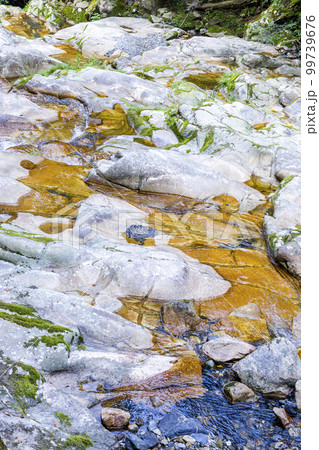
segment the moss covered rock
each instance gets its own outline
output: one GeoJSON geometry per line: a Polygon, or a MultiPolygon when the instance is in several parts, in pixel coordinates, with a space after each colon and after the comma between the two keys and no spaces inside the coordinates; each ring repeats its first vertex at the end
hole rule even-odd
{"type": "Polygon", "coordinates": [[[245,37],[251,40],[283,46],[292,47],[300,41],[300,33],[301,25],[300,21],[301,13],[301,4],[300,0],[274,0],[271,4],[268,9],[263,12],[258,18],[252,21],[246,26],[245,37]]]}

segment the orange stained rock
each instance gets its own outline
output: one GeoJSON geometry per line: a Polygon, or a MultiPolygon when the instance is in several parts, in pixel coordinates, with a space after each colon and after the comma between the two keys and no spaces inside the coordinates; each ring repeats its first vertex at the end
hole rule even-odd
{"type": "Polygon", "coordinates": [[[122,308],[118,312],[119,315],[133,322],[144,326],[150,329],[154,329],[160,326],[161,323],[160,318],[160,311],[162,304],[161,302],[153,302],[148,300],[136,298],[131,298],[125,299],[121,299],[122,303],[122,308]]]}
{"type": "Polygon", "coordinates": [[[199,248],[193,248],[185,249],[184,252],[204,264],[224,266],[234,266],[235,262],[232,250],[224,248],[218,248],[210,249],[198,247],[199,248]]]}
{"type": "Polygon", "coordinates": [[[239,338],[248,342],[254,341],[265,340],[269,340],[270,336],[266,320],[262,318],[254,319],[246,317],[240,317],[233,315],[228,316],[228,318],[233,325],[234,328],[231,335],[239,338]]]}
{"type": "Polygon", "coordinates": [[[105,135],[135,135],[136,133],[127,120],[127,116],[125,111],[120,104],[115,104],[112,110],[105,110],[101,112],[92,114],[92,118],[96,120],[97,123],[91,123],[87,131],[91,132],[95,132],[102,133],[105,135]]]}
{"type": "Polygon", "coordinates": [[[45,160],[36,165],[36,167],[29,172],[29,176],[24,178],[19,179],[19,181],[32,188],[38,190],[49,190],[65,196],[77,201],[82,198],[86,198],[95,192],[87,186],[84,181],[85,176],[88,174],[88,170],[80,166],[69,165],[59,162],[49,160],[45,160]]]}
{"type": "Polygon", "coordinates": [[[61,209],[67,205],[69,201],[67,197],[48,192],[49,191],[40,191],[32,190],[32,192],[20,198],[17,205],[11,206],[13,205],[0,204],[0,213],[17,213],[21,212],[26,213],[31,213],[37,215],[49,216],[58,213],[61,209]]]}
{"type": "MultiPolygon", "coordinates": [[[[271,184],[268,180],[265,180],[254,175],[252,175],[250,179],[245,184],[259,191],[265,195],[269,195],[271,193],[276,191],[277,185],[275,185],[271,184]]],[[[273,206],[271,204],[267,203],[268,207],[269,207],[273,206]]]]}
{"type": "Polygon", "coordinates": [[[295,294],[295,298],[288,298],[281,293],[277,293],[266,289],[248,285],[236,284],[232,284],[231,288],[221,297],[211,300],[203,302],[197,302],[198,313],[213,320],[228,316],[233,310],[250,302],[256,303],[260,307],[267,322],[272,324],[289,328],[292,318],[299,310],[298,293],[295,294]]]}
{"type": "Polygon", "coordinates": [[[213,198],[213,199],[217,204],[218,206],[220,211],[232,213],[233,212],[237,212],[239,209],[240,204],[238,200],[233,197],[230,196],[225,194],[223,194],[213,198]]]}
{"type": "Polygon", "coordinates": [[[215,270],[225,279],[233,283],[238,284],[248,285],[265,289],[268,291],[277,293],[283,295],[288,298],[296,298],[297,294],[295,289],[291,283],[280,275],[275,268],[270,266],[258,267],[244,266],[246,267],[215,267],[215,270]]]}
{"type": "Polygon", "coordinates": [[[266,122],[262,123],[257,123],[253,125],[253,128],[258,131],[264,129],[269,123],[270,122],[266,122]]]}

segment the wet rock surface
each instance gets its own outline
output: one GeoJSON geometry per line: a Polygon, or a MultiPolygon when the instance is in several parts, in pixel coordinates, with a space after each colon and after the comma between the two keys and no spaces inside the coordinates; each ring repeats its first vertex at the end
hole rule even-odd
{"type": "Polygon", "coordinates": [[[229,36],[193,36],[157,20],[116,16],[73,25],[90,5],[80,2],[57,22],[57,4],[32,0],[27,11],[1,5],[0,56],[0,154],[0,350],[1,354],[0,407],[0,443],[10,448],[233,448],[277,448],[281,441],[285,447],[300,448],[300,363],[297,348],[300,344],[299,298],[300,252],[300,62],[282,54],[273,46],[229,36]]]}

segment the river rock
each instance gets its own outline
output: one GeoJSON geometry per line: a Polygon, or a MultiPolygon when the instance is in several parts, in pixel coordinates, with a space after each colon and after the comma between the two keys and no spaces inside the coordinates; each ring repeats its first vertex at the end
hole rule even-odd
{"type": "Polygon", "coordinates": [[[167,152],[151,149],[137,152],[132,151],[124,153],[120,152],[116,154],[112,163],[103,160],[96,163],[94,171],[90,171],[89,180],[92,176],[96,181],[96,174],[100,177],[102,184],[106,180],[134,189],[148,192],[169,193],[193,198],[210,199],[223,194],[231,195],[239,200],[241,209],[246,211],[252,209],[263,200],[263,196],[253,189],[241,183],[231,181],[217,171],[204,164],[200,164],[200,158],[195,166],[193,158],[173,152],[167,152]]]}
{"type": "Polygon", "coordinates": [[[131,416],[129,412],[123,410],[118,408],[102,408],[101,413],[101,420],[103,425],[107,428],[112,430],[115,429],[120,429],[126,427],[126,426],[129,422],[131,416]]]}
{"type": "Polygon", "coordinates": [[[76,443],[83,436],[83,441],[97,449],[114,448],[115,442],[114,436],[99,423],[89,409],[70,396],[57,389],[40,374],[34,367],[6,358],[0,358],[0,366],[2,375],[0,388],[1,394],[0,428],[2,444],[14,449],[18,441],[20,447],[29,448],[60,446],[62,441],[71,445],[77,435],[76,443]],[[85,441],[82,433],[86,432],[85,441]],[[23,407],[24,414],[20,414],[23,407]]]}
{"type": "Polygon", "coordinates": [[[48,123],[52,122],[58,119],[58,114],[56,110],[42,107],[33,102],[24,96],[14,93],[9,94],[0,90],[0,102],[2,106],[0,113],[0,135],[9,135],[18,129],[36,129],[42,127],[48,123]]]}
{"type": "Polygon", "coordinates": [[[136,76],[123,73],[112,70],[104,70],[91,67],[87,67],[79,71],[74,71],[70,70],[66,76],[58,73],[54,73],[47,77],[36,75],[26,83],[26,87],[32,92],[42,93],[51,95],[61,98],[73,98],[78,99],[93,110],[100,111],[111,107],[110,99],[120,102],[124,99],[130,102],[135,102],[149,106],[170,106],[169,92],[168,88],[140,78],[136,76]],[[92,90],[92,84],[95,88],[92,90]]]}
{"type": "Polygon", "coordinates": [[[202,348],[203,352],[210,358],[217,362],[226,362],[237,359],[240,359],[247,355],[256,350],[254,346],[247,343],[239,339],[228,336],[213,339],[205,343],[202,348]]]}
{"type": "Polygon", "coordinates": [[[209,434],[205,427],[199,422],[192,418],[188,418],[179,411],[175,410],[164,416],[159,422],[158,427],[159,429],[165,437],[170,438],[170,439],[179,436],[190,435],[194,433],[201,433],[206,435],[209,434]]]}
{"type": "MultiPolygon", "coordinates": [[[[63,240],[69,240],[73,242],[77,241],[84,243],[98,237],[118,241],[126,242],[125,235],[130,238],[134,239],[132,226],[138,226],[146,228],[147,224],[147,214],[143,211],[123,200],[106,196],[101,194],[96,194],[81,202],[76,221],[72,230],[68,230],[63,233],[63,240]],[[132,232],[127,232],[129,228],[132,232]]],[[[138,232],[134,233],[137,237],[138,232]]]]}
{"type": "Polygon", "coordinates": [[[273,411],[278,418],[282,424],[284,428],[287,428],[293,424],[293,420],[291,418],[287,413],[284,408],[273,407],[273,411]]]}
{"type": "Polygon", "coordinates": [[[13,78],[33,74],[39,71],[49,68],[50,66],[58,63],[58,61],[50,56],[60,52],[57,49],[43,41],[37,40],[30,40],[20,36],[15,35],[13,32],[7,30],[0,26],[0,75],[5,78],[13,78]]]}
{"type": "Polygon", "coordinates": [[[106,289],[109,296],[126,297],[131,295],[144,296],[161,300],[173,300],[190,299],[199,300],[210,299],[223,294],[229,289],[230,283],[224,280],[209,266],[202,264],[178,250],[168,246],[149,247],[127,244],[121,244],[100,239],[90,241],[87,246],[75,247],[70,244],[51,240],[47,243],[43,243],[43,237],[28,233],[16,227],[2,225],[0,232],[0,257],[6,261],[18,263],[35,268],[38,264],[42,267],[47,267],[50,272],[54,266],[60,285],[59,289],[63,291],[80,291],[93,296],[106,289]]]}
{"type": "MultiPolygon", "coordinates": [[[[232,164],[228,167],[229,173],[221,172],[227,176],[232,177],[240,171],[241,175],[250,178],[253,174],[259,177],[265,177],[273,179],[274,158],[277,152],[284,152],[289,155],[291,165],[299,150],[299,140],[298,131],[278,123],[277,119],[271,114],[267,114],[260,108],[253,107],[239,102],[223,103],[217,100],[208,102],[198,108],[187,105],[180,105],[179,111],[183,118],[201,130],[197,135],[196,144],[199,152],[212,155],[211,159],[217,170],[221,170],[219,164],[232,164]],[[206,136],[209,129],[209,140],[206,136]],[[256,126],[263,127],[258,130],[256,126]],[[206,143],[203,149],[205,139],[206,143]]],[[[194,139],[185,146],[187,151],[196,152],[191,145],[194,139]]],[[[281,169],[276,167],[276,172],[281,169]]],[[[245,181],[242,177],[239,181],[245,181]]],[[[185,148],[181,146],[179,150],[185,148]]]]}
{"type": "Polygon", "coordinates": [[[300,346],[301,342],[301,313],[298,313],[293,319],[291,326],[292,334],[294,338],[296,341],[296,345],[299,346],[300,346]]]}
{"type": "Polygon", "coordinates": [[[235,403],[245,401],[253,401],[258,399],[257,395],[247,386],[242,383],[238,382],[234,382],[232,381],[224,385],[223,388],[225,394],[228,400],[229,400],[233,403],[235,403]]]}
{"type": "Polygon", "coordinates": [[[269,248],[274,257],[295,276],[300,277],[301,273],[301,250],[300,246],[301,222],[301,181],[299,176],[288,177],[283,180],[272,199],[274,206],[274,211],[273,216],[266,215],[263,224],[267,239],[269,248]]]}
{"type": "Polygon", "coordinates": [[[278,56],[278,52],[274,47],[265,45],[231,36],[225,36],[216,38],[196,36],[182,43],[181,49],[184,54],[190,56],[196,54],[196,58],[202,55],[205,57],[226,57],[228,58],[246,54],[251,52],[268,53],[274,56],[278,56]]]}
{"type": "Polygon", "coordinates": [[[115,51],[120,50],[132,57],[143,52],[164,44],[166,40],[184,34],[182,30],[165,25],[154,24],[146,19],[130,17],[111,17],[88,23],[82,23],[58,31],[53,37],[60,41],[69,41],[80,49],[84,55],[96,56],[99,57],[112,56],[115,51]]]}
{"type": "Polygon", "coordinates": [[[200,317],[196,314],[193,303],[192,301],[179,302],[167,303],[162,306],[161,312],[164,329],[175,336],[179,336],[183,334],[188,331],[194,331],[200,320],[200,317]]]}
{"type": "Polygon", "coordinates": [[[241,381],[255,391],[264,395],[277,398],[284,398],[290,393],[296,382],[300,377],[300,359],[296,348],[287,338],[277,338],[263,345],[254,352],[235,364],[232,369],[238,374],[241,381]]]}
{"type": "Polygon", "coordinates": [[[28,308],[17,304],[6,304],[2,303],[0,311],[0,318],[2,333],[0,337],[0,348],[3,355],[9,358],[17,358],[23,363],[32,365],[38,369],[52,372],[66,369],[68,365],[68,360],[71,341],[75,346],[79,337],[79,333],[75,332],[68,328],[51,323],[42,319],[32,308],[28,308]],[[7,338],[9,334],[11,337],[9,342],[7,338]]]}

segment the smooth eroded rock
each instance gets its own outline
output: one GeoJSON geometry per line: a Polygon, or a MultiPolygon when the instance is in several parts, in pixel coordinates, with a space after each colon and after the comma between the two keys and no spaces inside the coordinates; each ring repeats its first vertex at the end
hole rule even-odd
{"type": "Polygon", "coordinates": [[[256,395],[249,387],[242,383],[238,382],[234,381],[236,382],[230,382],[223,386],[224,393],[228,400],[234,403],[246,401],[252,401],[257,400],[258,397],[256,395]]]}
{"type": "Polygon", "coordinates": [[[118,408],[102,408],[101,413],[101,420],[103,425],[107,428],[112,430],[115,429],[120,429],[125,428],[129,421],[131,416],[129,412],[123,410],[118,408]]]}
{"type": "Polygon", "coordinates": [[[250,355],[238,362],[233,366],[233,370],[237,373],[242,382],[255,391],[266,396],[278,398],[284,398],[291,392],[296,382],[300,377],[300,359],[296,348],[287,338],[277,338],[263,345],[250,355]]]}
{"type": "Polygon", "coordinates": [[[255,347],[239,339],[227,336],[210,340],[203,345],[202,349],[205,354],[210,358],[217,362],[226,362],[237,359],[240,359],[249,354],[255,351],[255,347]]]}

